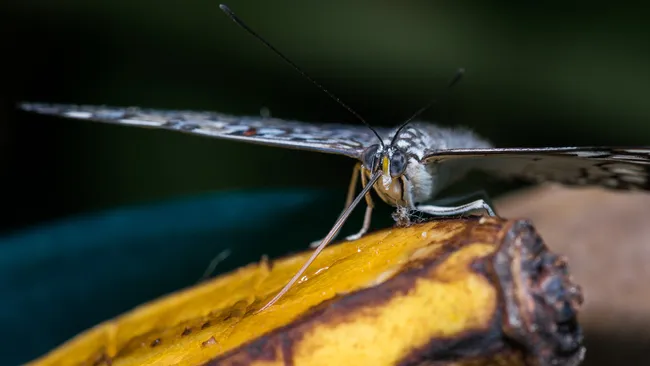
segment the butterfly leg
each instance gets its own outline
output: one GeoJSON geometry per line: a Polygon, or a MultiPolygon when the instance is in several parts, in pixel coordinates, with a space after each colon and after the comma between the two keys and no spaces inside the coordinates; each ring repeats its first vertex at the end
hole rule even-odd
{"type": "Polygon", "coordinates": [[[475,211],[485,211],[490,216],[497,216],[490,205],[483,199],[480,199],[463,205],[457,206],[446,206],[424,205],[415,206],[415,209],[424,213],[436,216],[446,216],[465,215],[475,211]]]}
{"type": "MultiPolygon", "coordinates": [[[[372,214],[374,207],[374,203],[371,196],[370,192],[365,194],[365,198],[367,205],[362,226],[358,233],[346,237],[346,240],[356,240],[362,237],[369,230],[371,222],[372,214]]],[[[363,173],[360,168],[360,164],[356,164],[359,166],[359,174],[361,175],[362,185],[365,188],[368,183],[367,178],[363,173]]]]}
{"type": "MultiPolygon", "coordinates": [[[[354,167],[347,194],[345,205],[343,209],[341,215],[348,208],[354,199],[359,176],[362,176],[362,182],[365,178],[361,170],[361,163],[357,163],[354,167]]],[[[310,243],[310,247],[313,248],[320,246],[321,240],[317,240],[310,243]]],[[[333,240],[337,237],[335,236],[332,240],[333,240]]],[[[365,219],[364,224],[365,226],[365,219]]]]}
{"type": "Polygon", "coordinates": [[[482,195],[485,199],[479,199],[463,205],[455,206],[422,205],[415,205],[413,202],[412,193],[412,189],[409,182],[405,181],[405,187],[407,194],[407,202],[411,207],[411,209],[434,216],[446,216],[465,215],[475,211],[484,211],[490,216],[497,216],[491,205],[486,202],[488,198],[486,193],[482,191],[461,197],[456,197],[456,202],[463,198],[467,198],[470,196],[482,195]]]}
{"type": "Polygon", "coordinates": [[[361,171],[361,163],[356,163],[354,167],[351,179],[349,185],[345,205],[343,211],[345,211],[350,205],[354,199],[359,175],[361,176],[363,180],[363,175],[361,171]]]}
{"type": "Polygon", "coordinates": [[[471,200],[482,200],[492,209],[492,213],[496,214],[496,211],[492,202],[489,196],[485,190],[479,190],[468,194],[448,197],[432,200],[434,201],[428,201],[432,204],[434,204],[437,206],[445,206],[445,207],[463,202],[467,202],[471,200]]]}

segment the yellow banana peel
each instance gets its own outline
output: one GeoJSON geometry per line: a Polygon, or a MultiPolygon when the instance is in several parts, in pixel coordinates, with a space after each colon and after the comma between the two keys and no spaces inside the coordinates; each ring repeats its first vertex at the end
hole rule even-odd
{"type": "Polygon", "coordinates": [[[31,364],[40,366],[69,365],[347,365],[577,365],[582,361],[584,350],[577,314],[582,300],[580,288],[572,282],[564,259],[550,252],[528,221],[493,218],[471,218],[452,220],[437,220],[371,233],[358,240],[332,245],[321,254],[298,284],[275,305],[262,312],[257,312],[288,280],[309,256],[310,251],[273,261],[261,261],[144,305],[84,332],[31,364]]]}

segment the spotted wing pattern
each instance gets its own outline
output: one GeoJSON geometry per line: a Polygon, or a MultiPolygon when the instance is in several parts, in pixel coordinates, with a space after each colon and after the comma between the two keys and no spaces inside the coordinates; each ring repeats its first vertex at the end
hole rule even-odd
{"type": "Polygon", "coordinates": [[[626,148],[606,147],[559,147],[557,148],[501,148],[479,149],[460,149],[429,151],[423,161],[427,164],[448,164],[452,168],[483,170],[505,178],[518,178],[535,182],[553,181],[569,185],[596,185],[614,189],[631,190],[635,189],[650,190],[650,147],[626,148]]]}
{"type": "MultiPolygon", "coordinates": [[[[345,155],[359,159],[364,148],[378,142],[377,138],[370,129],[364,126],[337,124],[314,124],[270,118],[254,117],[235,117],[214,112],[146,109],[131,107],[113,107],[55,104],[24,103],[19,106],[24,110],[49,115],[109,123],[166,129],[224,139],[238,140],[267,145],[345,155]]],[[[383,130],[379,133],[388,133],[383,130]]]]}

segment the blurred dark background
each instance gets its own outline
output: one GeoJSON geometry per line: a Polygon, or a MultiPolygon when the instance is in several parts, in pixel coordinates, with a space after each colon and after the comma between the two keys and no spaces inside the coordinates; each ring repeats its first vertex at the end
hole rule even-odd
{"type": "MultiPolygon", "coordinates": [[[[343,157],[270,148],[159,131],[29,115],[15,110],[16,101],[28,101],[135,106],[155,108],[211,110],[238,115],[257,115],[266,107],[274,117],[307,121],[356,123],[355,119],[221,13],[215,1],[118,0],[89,2],[80,0],[56,1],[33,0],[3,2],[0,22],[4,36],[0,113],[0,157],[2,206],[6,215],[0,221],[0,232],[9,234],[55,220],[112,208],[228,190],[307,187],[340,191],[341,205],[353,163],[343,157]]],[[[433,95],[441,92],[458,67],[465,67],[467,75],[440,107],[427,111],[422,118],[443,124],[469,126],[500,146],[643,145],[650,141],[650,103],[645,102],[650,94],[650,26],[645,10],[609,2],[444,2],[419,0],[401,1],[254,1],[230,0],[227,4],[256,30],[374,125],[394,126],[425,104],[433,95]]]]}

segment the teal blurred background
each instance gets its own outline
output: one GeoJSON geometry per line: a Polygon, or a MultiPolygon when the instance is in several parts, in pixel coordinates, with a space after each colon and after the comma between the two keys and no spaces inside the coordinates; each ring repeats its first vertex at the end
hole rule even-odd
{"type": "MultiPolygon", "coordinates": [[[[7,235],[26,235],[31,228],[104,210],[186,197],[211,197],[210,192],[247,192],[313,189],[329,198],[323,216],[334,218],[343,202],[353,162],[343,157],[263,147],[166,132],[36,116],[15,111],[15,101],[28,101],[141,106],[155,108],[211,110],[238,115],[259,115],[262,108],[268,108],[274,117],[319,122],[357,123],[353,117],[228,19],[213,1],[121,0],[5,1],[0,20],[4,36],[3,75],[0,85],[0,157],[2,202],[5,213],[0,230],[7,235]]],[[[623,6],[615,2],[529,2],[353,1],[230,1],[226,3],[252,27],[375,126],[395,126],[443,90],[457,68],[464,67],[467,75],[441,107],[427,111],[422,119],[470,127],[501,146],[644,145],[650,141],[650,102],[650,25],[645,9],[623,6]]],[[[42,352],[75,332],[143,300],[191,283],[197,276],[192,272],[151,292],[95,315],[15,357],[17,363],[42,352]]],[[[256,260],[270,250],[257,248],[221,269],[256,260]]],[[[319,222],[300,239],[320,237],[331,222],[319,222]]],[[[191,263],[210,263],[210,253],[203,246],[191,263]]],[[[145,285],[166,269],[164,263],[156,263],[149,278],[139,278],[145,285]]],[[[300,240],[288,248],[275,248],[275,254],[306,247],[300,240]]],[[[250,222],[266,219],[250,207],[250,222]]],[[[388,208],[374,227],[387,226],[388,208]]],[[[304,207],[283,213],[283,218],[304,213],[304,207]]],[[[504,187],[491,185],[490,192],[496,196],[504,187]]],[[[268,240],[280,242],[282,234],[268,240]]],[[[183,245],[194,247],[190,238],[183,245]]],[[[259,203],[268,207],[274,200],[259,203]]]]}

